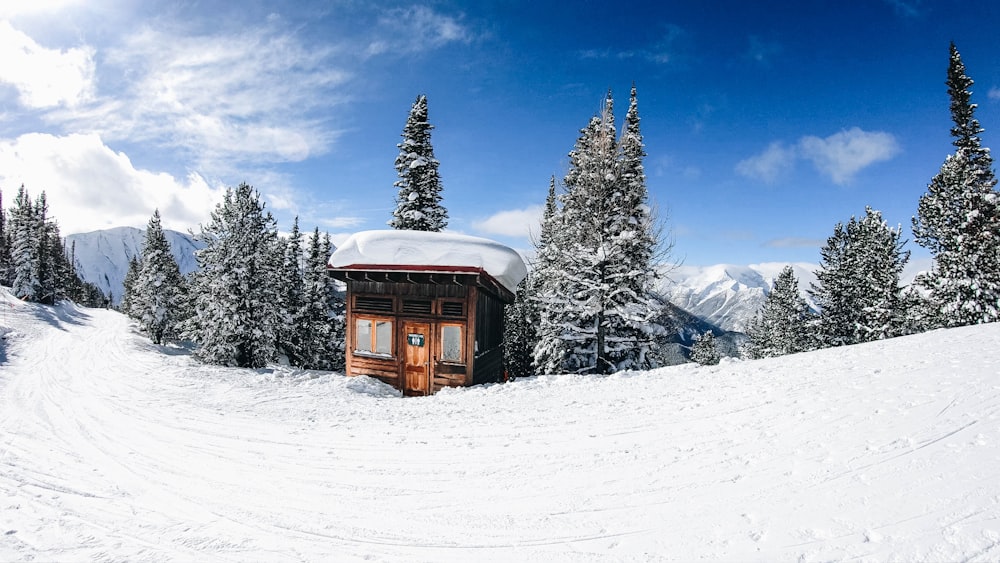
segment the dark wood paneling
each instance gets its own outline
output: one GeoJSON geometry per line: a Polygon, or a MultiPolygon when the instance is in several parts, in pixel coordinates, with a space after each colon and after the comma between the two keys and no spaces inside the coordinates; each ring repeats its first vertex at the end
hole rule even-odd
{"type": "Polygon", "coordinates": [[[472,384],[477,384],[493,382],[498,382],[502,379],[503,367],[503,356],[501,347],[476,357],[472,384]]]}

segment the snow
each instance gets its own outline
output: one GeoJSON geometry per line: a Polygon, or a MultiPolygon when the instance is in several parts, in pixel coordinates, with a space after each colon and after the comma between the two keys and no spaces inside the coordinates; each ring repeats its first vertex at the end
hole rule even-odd
{"type": "Polygon", "coordinates": [[[459,234],[403,230],[372,230],[353,234],[333,253],[329,261],[329,267],[360,269],[367,265],[405,267],[412,266],[416,270],[423,270],[422,266],[466,267],[484,270],[511,292],[515,292],[517,286],[527,273],[526,267],[520,255],[512,249],[501,244],[487,239],[459,234]]]}
{"type": "Polygon", "coordinates": [[[182,349],[154,347],[118,312],[22,303],[0,288],[0,360],[0,455],[0,560],[7,561],[319,561],[694,561],[996,561],[1000,550],[1000,324],[982,325],[772,359],[596,376],[559,375],[441,392],[411,399],[369,378],[283,368],[248,370],[199,365],[182,349]]]}

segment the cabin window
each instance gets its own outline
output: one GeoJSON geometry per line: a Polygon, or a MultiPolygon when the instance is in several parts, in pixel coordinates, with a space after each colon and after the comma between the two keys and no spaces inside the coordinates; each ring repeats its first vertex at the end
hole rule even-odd
{"type": "Polygon", "coordinates": [[[461,325],[443,325],[441,329],[442,330],[441,345],[441,360],[447,362],[464,363],[464,358],[462,352],[462,347],[463,341],[461,325]]]}
{"type": "Polygon", "coordinates": [[[390,357],[392,356],[392,342],[393,338],[392,322],[387,320],[360,318],[355,322],[355,352],[390,357]]]}

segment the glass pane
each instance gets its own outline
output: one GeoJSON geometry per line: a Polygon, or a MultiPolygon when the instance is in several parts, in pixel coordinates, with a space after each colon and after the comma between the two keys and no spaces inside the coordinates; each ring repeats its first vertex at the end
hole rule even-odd
{"type": "Polygon", "coordinates": [[[462,349],[461,327],[447,325],[442,327],[442,361],[463,362],[462,349]]]}
{"type": "Polygon", "coordinates": [[[389,321],[376,321],[376,325],[375,352],[381,354],[391,355],[392,329],[392,323],[389,321]]]}
{"type": "Polygon", "coordinates": [[[372,352],[372,343],[371,320],[358,319],[356,322],[355,339],[356,347],[356,351],[368,352],[372,352]]]}

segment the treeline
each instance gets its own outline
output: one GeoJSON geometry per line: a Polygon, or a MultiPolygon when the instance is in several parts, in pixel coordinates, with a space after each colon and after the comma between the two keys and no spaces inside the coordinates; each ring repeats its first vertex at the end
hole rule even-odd
{"type": "Polygon", "coordinates": [[[1000,321],[1000,195],[989,149],[982,146],[979,135],[984,131],[974,114],[976,105],[971,102],[972,79],[968,75],[957,48],[952,42],[946,83],[950,100],[954,153],[947,156],[938,174],[934,176],[919,201],[916,215],[912,221],[916,242],[929,250],[934,260],[932,269],[918,276],[910,289],[900,286],[900,275],[909,258],[899,227],[889,228],[878,211],[868,208],[863,218],[837,225],[821,252],[822,260],[816,281],[809,291],[820,310],[813,313],[798,292],[798,283],[790,266],[780,274],[760,313],[748,329],[747,355],[755,358],[775,356],[825,347],[859,343],[940,328],[1000,321]]]}
{"type": "Polygon", "coordinates": [[[245,183],[228,190],[196,238],[206,246],[195,253],[199,268],[187,277],[183,277],[165,239],[158,210],[149,221],[141,254],[130,263],[121,307],[155,343],[182,338],[196,343],[195,356],[206,363],[239,367],[262,367],[285,358],[289,364],[307,369],[337,370],[343,366],[344,336],[344,301],[333,280],[326,275],[326,262],[333,248],[329,236],[316,229],[305,240],[296,219],[289,237],[279,236],[273,215],[266,211],[257,191],[245,183]]]}
{"type": "Polygon", "coordinates": [[[3,193],[0,189],[0,285],[10,286],[14,295],[20,299],[52,305],[61,300],[69,299],[89,307],[107,306],[107,300],[99,288],[82,280],[76,272],[75,243],[67,248],[59,230],[58,223],[49,215],[46,195],[44,190],[34,201],[23,185],[18,190],[12,206],[6,212],[3,208],[3,193]]]}

